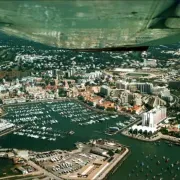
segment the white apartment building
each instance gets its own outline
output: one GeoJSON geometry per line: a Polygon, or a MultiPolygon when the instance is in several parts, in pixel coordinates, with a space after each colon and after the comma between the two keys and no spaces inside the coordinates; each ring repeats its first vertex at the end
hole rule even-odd
{"type": "Polygon", "coordinates": [[[167,115],[167,108],[165,107],[159,107],[161,106],[157,107],[149,111],[142,114],[142,126],[146,126],[151,128],[155,128],[157,125],[158,124],[163,120],[166,119],[167,115]]]}

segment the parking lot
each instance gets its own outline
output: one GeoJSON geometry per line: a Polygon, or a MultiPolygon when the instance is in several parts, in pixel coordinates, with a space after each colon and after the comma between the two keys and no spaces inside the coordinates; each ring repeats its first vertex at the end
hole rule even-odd
{"type": "Polygon", "coordinates": [[[82,168],[84,166],[91,162],[92,162],[96,159],[100,159],[101,160],[105,158],[91,153],[78,153],[72,154],[65,152],[58,152],[58,153],[47,155],[41,154],[43,155],[38,155],[39,164],[43,167],[48,171],[60,177],[61,175],[68,174],[75,172],[82,168]]]}

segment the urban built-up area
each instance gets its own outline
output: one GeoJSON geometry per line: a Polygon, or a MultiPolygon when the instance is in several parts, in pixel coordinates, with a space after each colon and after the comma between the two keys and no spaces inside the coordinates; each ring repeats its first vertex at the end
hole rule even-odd
{"type": "MultiPolygon", "coordinates": [[[[148,52],[143,52],[137,57],[137,55],[132,56],[133,52],[118,54],[108,53],[109,58],[117,59],[122,62],[118,65],[116,60],[111,62],[107,57],[97,64],[93,56],[89,56],[90,61],[86,64],[87,57],[83,60],[77,59],[87,54],[79,54],[75,57],[69,58],[69,65],[65,64],[61,60],[58,66],[54,55],[48,56],[39,55],[31,53],[29,54],[17,54],[12,62],[7,62],[1,66],[2,74],[1,72],[0,93],[0,112],[1,116],[0,125],[0,137],[23,127],[12,123],[2,118],[6,115],[6,108],[10,105],[27,104],[39,102],[69,101],[74,100],[94,111],[101,113],[105,113],[116,116],[122,114],[130,117],[131,122],[123,126],[117,123],[114,127],[109,127],[105,133],[111,135],[119,133],[129,137],[145,141],[153,141],[161,139],[171,140],[178,145],[180,141],[180,121],[179,102],[180,74],[177,68],[177,58],[180,52],[169,51],[168,54],[177,54],[175,59],[167,60],[163,67],[164,61],[154,58],[149,58],[148,52]],[[16,66],[22,67],[16,70],[16,66]],[[141,60],[134,60],[135,57],[141,60]]],[[[129,153],[129,148],[116,142],[103,140],[93,140],[86,144],[80,143],[77,144],[77,149],[73,151],[66,151],[60,150],[40,153],[23,151],[15,149],[1,149],[0,157],[8,157],[14,160],[15,164],[21,164],[21,166],[17,166],[17,170],[24,175],[32,175],[47,179],[47,177],[54,179],[102,179],[110,173],[129,153]]],[[[57,53],[64,53],[63,49],[57,53]]],[[[48,52],[44,51],[45,55],[48,52]]]]}

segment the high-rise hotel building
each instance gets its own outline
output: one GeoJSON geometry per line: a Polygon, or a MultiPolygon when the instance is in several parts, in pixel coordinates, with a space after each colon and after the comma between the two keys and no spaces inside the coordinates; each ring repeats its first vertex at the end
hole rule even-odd
{"type": "Polygon", "coordinates": [[[167,108],[165,107],[157,107],[149,111],[142,114],[142,126],[145,126],[153,128],[157,126],[157,124],[158,124],[167,117],[167,108]]]}

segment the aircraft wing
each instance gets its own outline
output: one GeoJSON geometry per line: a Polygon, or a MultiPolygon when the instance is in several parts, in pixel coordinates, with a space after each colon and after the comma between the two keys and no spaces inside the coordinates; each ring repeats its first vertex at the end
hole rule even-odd
{"type": "Polygon", "coordinates": [[[70,49],[82,49],[86,50],[99,49],[110,50],[113,48],[117,50],[119,49],[126,50],[135,48],[136,49],[156,45],[180,42],[180,0],[96,0],[18,0],[0,0],[0,31],[10,35],[12,35],[31,40],[52,46],[70,49]]]}

